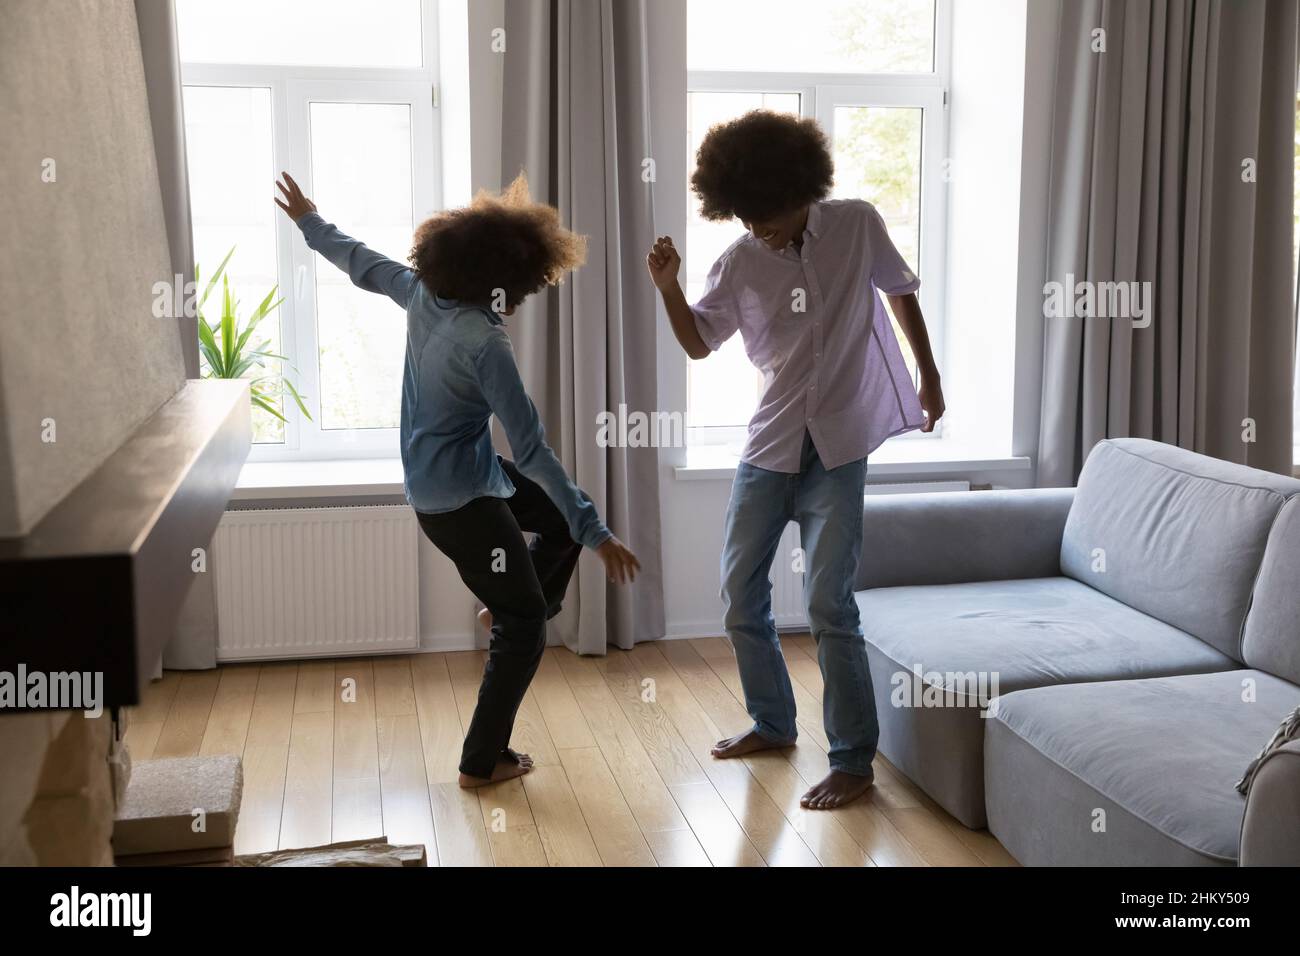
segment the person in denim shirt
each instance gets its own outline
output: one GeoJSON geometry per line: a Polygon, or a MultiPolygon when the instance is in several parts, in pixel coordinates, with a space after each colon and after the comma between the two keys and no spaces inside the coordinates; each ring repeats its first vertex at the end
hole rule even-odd
{"type": "Polygon", "coordinates": [[[631,581],[639,567],[638,559],[605,527],[591,499],[571,482],[548,443],[536,409],[523,386],[503,320],[526,296],[556,282],[585,259],[585,240],[561,227],[555,209],[531,201],[522,175],[499,197],[481,193],[469,207],[443,212],[422,223],[415,236],[410,267],[382,256],[325,221],[286,172],[276,203],[297,224],[308,246],[345,273],[357,287],[389,297],[407,313],[407,338],[399,429],[406,495],[427,538],[454,562],[465,584],[486,607],[479,618],[491,627],[492,639],[476,707],[464,744],[460,766],[460,786],[475,787],[521,775],[532,768],[531,758],[508,747],[516,713],[545,649],[545,621],[557,614],[583,545],[597,552],[612,582],[631,581]],[[496,415],[516,457],[508,461],[494,452],[489,422],[496,415]]]}

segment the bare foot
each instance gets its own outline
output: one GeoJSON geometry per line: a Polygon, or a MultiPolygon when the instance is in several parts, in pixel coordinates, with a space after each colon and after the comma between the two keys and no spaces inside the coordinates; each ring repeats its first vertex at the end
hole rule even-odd
{"type": "Polygon", "coordinates": [[[831,809],[845,805],[860,797],[870,789],[874,781],[874,770],[865,777],[841,771],[833,770],[825,778],[804,794],[800,801],[802,807],[816,810],[831,809]]]}
{"type": "Polygon", "coordinates": [[[485,607],[478,611],[477,616],[477,620],[482,629],[490,631],[493,623],[493,618],[491,612],[485,607]]]}
{"type": "Polygon", "coordinates": [[[534,765],[534,759],[528,754],[518,752],[507,746],[502,752],[502,759],[524,766],[527,769],[531,769],[534,765]]]}
{"type": "Polygon", "coordinates": [[[753,729],[743,734],[737,735],[720,741],[712,748],[711,753],[716,758],[723,759],[739,757],[756,752],[771,749],[780,749],[791,746],[793,742],[787,743],[779,743],[771,741],[760,735],[753,729]]]}
{"type": "Polygon", "coordinates": [[[519,777],[529,772],[534,766],[533,759],[527,754],[521,754],[507,748],[502,753],[490,778],[476,777],[461,773],[458,779],[459,787],[466,789],[473,789],[519,777]]]}

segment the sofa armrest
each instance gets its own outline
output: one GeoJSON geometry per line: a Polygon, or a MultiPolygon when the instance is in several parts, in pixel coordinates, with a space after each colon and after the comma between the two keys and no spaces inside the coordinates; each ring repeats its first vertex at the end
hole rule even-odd
{"type": "Polygon", "coordinates": [[[1258,767],[1248,793],[1241,831],[1239,860],[1240,866],[1300,866],[1300,794],[1300,740],[1292,740],[1273,751],[1258,767]]]}
{"type": "Polygon", "coordinates": [[[1060,553],[1064,527],[1074,496],[1074,488],[1063,488],[866,496],[864,503],[864,544],[856,588],[863,589],[912,585],[928,585],[1053,576],[1060,575],[1060,553]]]}

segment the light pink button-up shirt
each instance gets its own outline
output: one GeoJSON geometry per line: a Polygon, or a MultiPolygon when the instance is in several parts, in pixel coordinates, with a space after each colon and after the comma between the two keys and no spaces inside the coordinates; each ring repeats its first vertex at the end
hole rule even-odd
{"type": "Polygon", "coordinates": [[[801,252],[789,246],[777,253],[747,232],[728,249],[711,268],[702,299],[693,307],[698,333],[713,351],[739,329],[749,358],[764,375],[764,391],[750,425],[742,460],[773,472],[799,473],[804,432],[809,432],[824,467],[830,469],[865,457],[889,437],[921,427],[925,418],[880,294],[902,295],[914,292],[921,283],[896,250],[874,205],[860,200],[829,200],[811,204],[801,252]]]}

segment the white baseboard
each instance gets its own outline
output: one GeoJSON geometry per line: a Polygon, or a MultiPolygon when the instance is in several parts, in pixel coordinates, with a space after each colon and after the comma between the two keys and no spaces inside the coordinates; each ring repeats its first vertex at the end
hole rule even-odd
{"type": "Polygon", "coordinates": [[[694,639],[720,636],[723,632],[721,617],[711,618],[693,621],[686,621],[668,622],[667,629],[664,639],[694,639]]]}
{"type": "MultiPolygon", "coordinates": [[[[480,649],[475,642],[475,635],[470,632],[455,632],[422,637],[419,649],[405,651],[401,653],[441,653],[480,649]]],[[[680,640],[717,637],[723,634],[720,620],[711,619],[707,621],[681,623],[670,625],[668,632],[661,640],[680,640]]],[[[563,646],[563,642],[557,638],[549,638],[548,646],[563,646]]]]}
{"type": "Polygon", "coordinates": [[[438,652],[452,652],[478,649],[476,643],[476,637],[473,631],[461,631],[436,634],[421,637],[419,649],[419,653],[438,652]]]}

